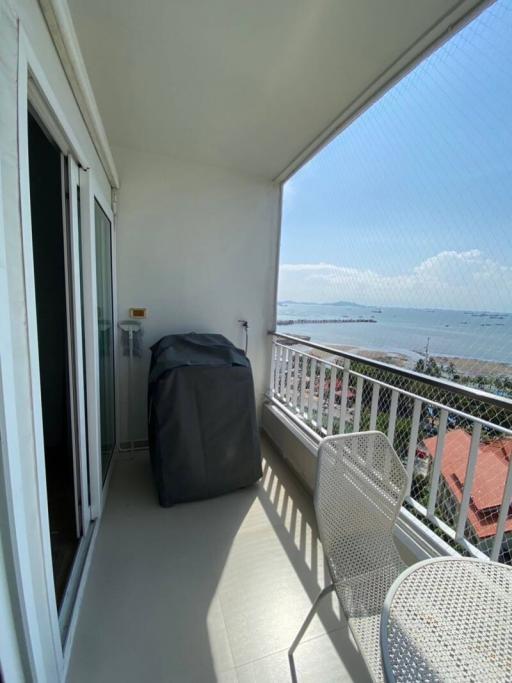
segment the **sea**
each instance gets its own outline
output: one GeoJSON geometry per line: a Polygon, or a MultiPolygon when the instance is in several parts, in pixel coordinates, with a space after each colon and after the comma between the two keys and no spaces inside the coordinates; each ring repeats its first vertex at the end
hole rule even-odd
{"type": "Polygon", "coordinates": [[[409,364],[424,356],[428,343],[428,354],[435,356],[443,356],[512,364],[512,313],[502,313],[461,310],[401,308],[356,305],[348,303],[338,304],[319,304],[288,302],[278,302],[277,321],[298,320],[306,321],[291,325],[277,325],[277,331],[293,335],[304,335],[317,342],[405,355],[409,360],[409,364]],[[364,319],[373,319],[377,322],[345,322],[309,323],[308,320],[364,319]]]}

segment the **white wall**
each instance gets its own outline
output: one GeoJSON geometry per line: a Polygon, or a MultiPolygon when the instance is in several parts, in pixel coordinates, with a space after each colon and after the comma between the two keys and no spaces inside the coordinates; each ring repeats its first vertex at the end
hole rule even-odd
{"type": "Polygon", "coordinates": [[[222,333],[237,345],[243,345],[243,335],[238,319],[249,320],[249,356],[253,367],[257,402],[260,403],[267,386],[269,352],[267,332],[273,320],[276,255],[278,246],[279,188],[268,181],[213,167],[179,162],[163,156],[149,155],[123,148],[113,148],[121,184],[117,233],[117,260],[119,320],[127,318],[130,306],[148,307],[148,318],[145,322],[144,358],[136,362],[133,397],[135,418],[131,435],[127,430],[126,376],[127,362],[121,358],[121,440],[146,438],[146,393],[149,346],[166,334],[194,331],[222,333]]]}

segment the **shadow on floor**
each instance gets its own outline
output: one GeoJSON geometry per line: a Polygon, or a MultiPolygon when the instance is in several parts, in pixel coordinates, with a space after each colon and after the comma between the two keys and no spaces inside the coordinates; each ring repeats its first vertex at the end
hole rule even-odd
{"type": "MultiPolygon", "coordinates": [[[[276,454],[271,441],[262,434],[262,442],[267,444],[269,456],[263,462],[263,474],[258,493],[258,497],[312,604],[322,589],[331,582],[318,533],[311,495],[280,456],[276,454]]],[[[357,660],[359,653],[351,638],[347,621],[340,612],[339,605],[336,597],[332,595],[324,598],[317,613],[351,679],[355,681],[361,681],[361,663],[357,660]]],[[[295,667],[291,667],[290,677],[294,680],[296,675],[295,667]]],[[[303,637],[309,636],[307,631],[303,637]]]]}
{"type": "MultiPolygon", "coordinates": [[[[68,675],[68,683],[162,682],[194,683],[278,680],[291,680],[285,653],[317,593],[328,580],[324,572],[323,555],[316,528],[311,498],[268,442],[263,437],[264,475],[258,485],[215,499],[179,505],[166,509],[158,506],[147,456],[122,457],[116,463],[83,601],[68,675]],[[261,676],[261,662],[267,660],[266,674],[261,676]]],[[[336,613],[336,603],[326,600],[306,637],[308,645],[301,654],[309,674],[300,680],[365,680],[365,671],[350,639],[345,620],[336,613]],[[327,631],[338,656],[332,664],[332,676],[315,677],[322,655],[318,646],[327,631]]]]}

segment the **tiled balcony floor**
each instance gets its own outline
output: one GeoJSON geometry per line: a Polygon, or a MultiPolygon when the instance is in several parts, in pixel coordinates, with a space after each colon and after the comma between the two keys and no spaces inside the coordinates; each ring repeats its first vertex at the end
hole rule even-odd
{"type": "MultiPolygon", "coordinates": [[[[117,460],[102,525],[99,532],[72,654],[68,679],[69,683],[167,683],[223,681],[240,683],[291,680],[286,652],[318,591],[325,583],[322,551],[317,536],[311,499],[269,443],[263,438],[264,476],[259,485],[216,499],[164,509],[157,505],[147,454],[117,460]]],[[[328,599],[311,625],[295,656],[298,682],[368,681],[370,680],[336,604],[328,599]]]]}

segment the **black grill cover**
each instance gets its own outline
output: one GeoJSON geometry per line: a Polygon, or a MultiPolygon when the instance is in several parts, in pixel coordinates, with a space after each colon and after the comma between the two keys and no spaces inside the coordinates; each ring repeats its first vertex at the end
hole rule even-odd
{"type": "Polygon", "coordinates": [[[165,507],[181,502],[196,500],[220,495],[254,483],[262,476],[258,429],[256,420],[254,392],[250,363],[245,354],[221,335],[192,333],[181,335],[170,335],[163,338],[152,347],[148,397],[149,437],[151,461],[160,504],[165,507]]]}

